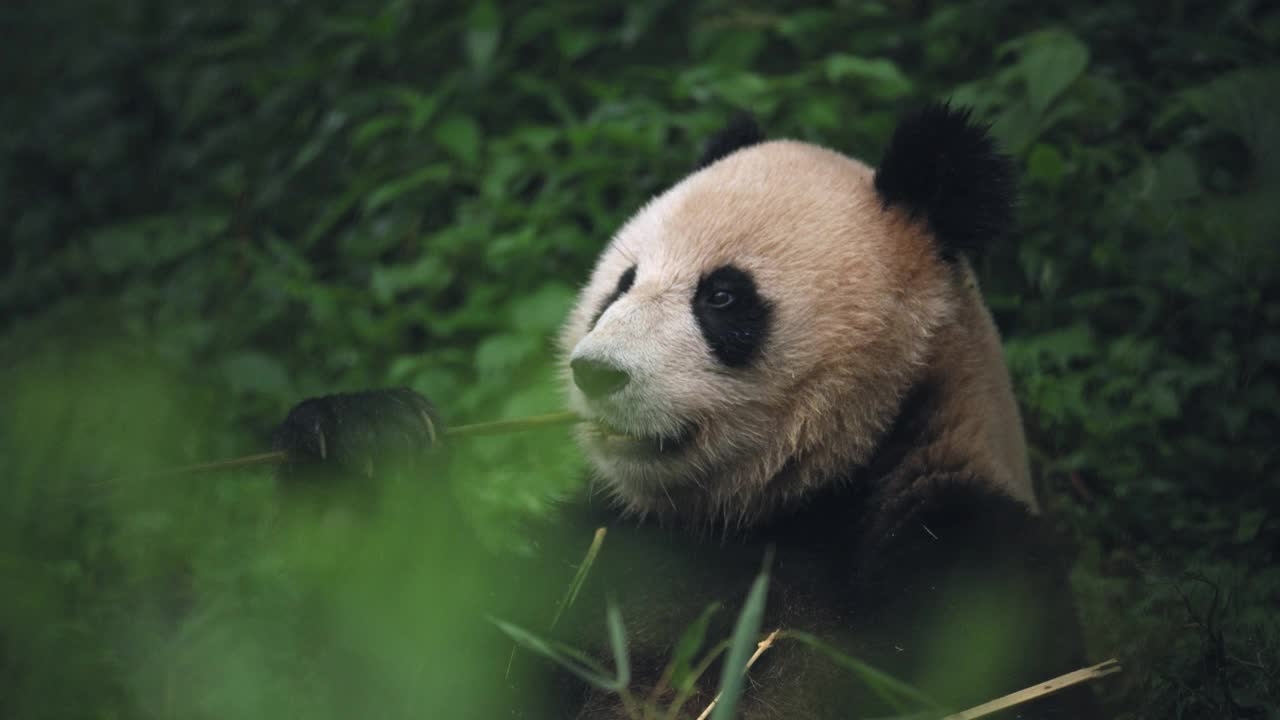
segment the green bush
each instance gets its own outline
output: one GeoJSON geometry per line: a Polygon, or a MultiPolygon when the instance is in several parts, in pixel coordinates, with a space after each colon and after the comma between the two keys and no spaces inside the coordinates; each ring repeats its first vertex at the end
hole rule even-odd
{"type": "MultiPolygon", "coordinates": [[[[470,602],[470,552],[388,505],[368,519],[285,507],[261,474],[155,478],[146,469],[258,451],[285,410],[301,396],[403,383],[436,399],[452,423],[551,411],[560,405],[551,338],[599,249],[627,214],[689,170],[703,138],[739,109],[754,112],[772,135],[810,139],[874,161],[900,112],[931,98],[971,104],[1022,165],[1021,235],[980,259],[980,277],[1002,330],[1033,447],[1033,465],[1050,515],[1079,551],[1073,578],[1095,657],[1119,656],[1127,670],[1101,690],[1126,717],[1280,717],[1280,572],[1275,568],[1280,540],[1280,244],[1280,13],[1261,2],[1101,4],[841,2],[807,9],[767,2],[466,4],[384,2],[168,3],[143,0],[51,1],[3,7],[5,101],[0,106],[0,422],[3,590],[0,594],[0,713],[11,717],[344,714],[376,698],[385,715],[420,715],[436,699],[475,714],[484,681],[447,617],[470,602]],[[325,684],[337,673],[363,672],[348,695],[325,684]],[[321,654],[306,629],[318,625],[339,639],[321,654]]],[[[517,544],[508,522],[581,476],[581,461],[560,430],[493,439],[456,459],[451,478],[490,544],[517,544]]]]}

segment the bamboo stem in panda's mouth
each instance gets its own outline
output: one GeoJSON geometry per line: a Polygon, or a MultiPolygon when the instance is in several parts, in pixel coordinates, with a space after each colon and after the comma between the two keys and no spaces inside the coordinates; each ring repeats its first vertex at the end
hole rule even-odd
{"type": "Polygon", "coordinates": [[[572,411],[561,412],[515,419],[493,421],[446,428],[443,434],[447,437],[469,437],[504,434],[546,427],[575,424],[583,420],[580,416],[572,411]]]}
{"type": "MultiPolygon", "coordinates": [[[[534,416],[462,425],[446,428],[443,433],[446,438],[465,438],[507,434],[541,428],[575,424],[584,420],[578,414],[567,411],[534,416]]],[[[148,475],[165,475],[220,471],[283,463],[289,459],[285,451],[271,451],[229,459],[170,468],[153,472],[148,475]]]]}

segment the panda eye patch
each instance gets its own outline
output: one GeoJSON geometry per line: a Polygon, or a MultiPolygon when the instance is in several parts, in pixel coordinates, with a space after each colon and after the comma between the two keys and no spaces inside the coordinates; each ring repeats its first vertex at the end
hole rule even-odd
{"type": "Polygon", "coordinates": [[[759,353],[767,338],[771,322],[772,306],[759,292],[752,274],[732,265],[724,265],[703,276],[699,282],[692,301],[692,310],[704,339],[715,358],[727,367],[738,368],[747,366],[759,353]]]}

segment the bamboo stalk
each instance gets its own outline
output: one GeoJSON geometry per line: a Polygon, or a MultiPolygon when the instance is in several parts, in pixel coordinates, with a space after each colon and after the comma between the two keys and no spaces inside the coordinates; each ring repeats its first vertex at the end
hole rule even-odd
{"type": "Polygon", "coordinates": [[[151,473],[155,475],[181,474],[227,470],[263,465],[278,464],[286,461],[287,455],[284,451],[271,451],[224,460],[169,468],[151,473]]]}
{"type": "Polygon", "coordinates": [[[1097,679],[1122,670],[1117,660],[1113,658],[1093,666],[1074,671],[999,698],[961,712],[946,716],[943,720],[973,720],[990,715],[999,711],[1040,698],[1077,684],[1097,679]]]}
{"type": "MultiPolygon", "coordinates": [[[[781,631],[781,629],[775,629],[757,644],[757,649],[749,658],[743,671],[744,672],[748,671],[757,660],[761,656],[771,647],[781,631]]],[[[712,712],[720,699],[720,692],[716,696],[697,718],[697,720],[706,720],[712,712]]]]}
{"type": "Polygon", "coordinates": [[[446,428],[444,432],[446,437],[469,437],[502,434],[546,427],[574,424],[580,421],[579,416],[572,412],[567,411],[523,418],[493,421],[446,428]]]}
{"type": "MultiPolygon", "coordinates": [[[[573,424],[581,420],[574,412],[560,412],[536,416],[463,425],[444,429],[444,435],[448,438],[465,438],[512,433],[539,428],[573,424]]],[[[283,451],[271,451],[224,460],[176,467],[156,472],[157,475],[181,474],[230,470],[265,465],[281,464],[287,460],[287,453],[283,451]]]]}

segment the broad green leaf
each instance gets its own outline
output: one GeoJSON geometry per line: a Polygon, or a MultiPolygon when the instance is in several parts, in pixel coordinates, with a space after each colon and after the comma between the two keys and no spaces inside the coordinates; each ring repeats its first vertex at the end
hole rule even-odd
{"type": "Polygon", "coordinates": [[[351,141],[352,147],[359,149],[369,144],[374,140],[402,125],[403,119],[397,115],[383,114],[366,121],[357,127],[352,134],[351,141]]]}
{"type": "Polygon", "coordinates": [[[1150,193],[1152,200],[1160,204],[1163,212],[1171,212],[1183,206],[1189,200],[1202,194],[1203,190],[1200,184],[1198,172],[1195,161],[1187,152],[1180,150],[1171,150],[1158,157],[1154,165],[1154,183],[1150,193]]]}
{"type": "Polygon", "coordinates": [[[874,97],[889,100],[910,94],[915,87],[894,62],[882,58],[870,59],[844,54],[837,54],[827,57],[825,64],[825,69],[828,80],[834,83],[853,80],[864,86],[874,97]]]}
{"type": "Polygon", "coordinates": [[[398,86],[390,90],[390,95],[403,104],[409,112],[407,124],[410,132],[416,132],[425,127],[427,122],[433,117],[440,104],[440,96],[437,91],[429,95],[416,88],[407,86],[398,86]]]}
{"type": "Polygon", "coordinates": [[[1053,102],[1083,73],[1089,62],[1089,48],[1072,34],[1060,31],[1042,31],[1029,37],[1019,63],[1019,67],[1027,86],[1031,108],[1038,114],[1046,111],[1053,102]]]}
{"type": "Polygon", "coordinates": [[[600,34],[580,28],[564,28],[556,33],[557,46],[561,54],[569,61],[575,60],[596,47],[600,42],[600,34]]]}
{"type": "Polygon", "coordinates": [[[1037,143],[1032,149],[1028,156],[1027,163],[1029,176],[1040,181],[1051,188],[1056,188],[1060,183],[1066,169],[1064,160],[1061,154],[1055,146],[1045,143],[1037,143]]]}
{"type": "Polygon", "coordinates": [[[539,337],[526,334],[505,333],[489,337],[480,344],[475,353],[477,371],[485,378],[496,378],[514,368],[532,356],[537,350],[539,343],[539,337]]]}
{"type": "Polygon", "coordinates": [[[484,69],[489,65],[498,49],[501,29],[501,17],[497,8],[492,2],[481,2],[473,5],[467,17],[464,41],[468,59],[473,68],[484,69]]]}
{"type": "Polygon", "coordinates": [[[810,8],[796,11],[786,16],[778,25],[777,29],[779,33],[798,45],[806,43],[819,36],[824,29],[829,28],[832,21],[833,10],[825,8],[821,9],[810,8]]]}
{"type": "Polygon", "coordinates": [[[431,184],[447,180],[451,174],[450,166],[443,164],[432,164],[419,169],[409,175],[377,187],[365,200],[363,209],[366,214],[374,212],[405,194],[431,184]]]}
{"type": "Polygon", "coordinates": [[[475,163],[478,159],[482,141],[482,134],[480,128],[473,119],[464,115],[454,114],[442,119],[435,129],[434,136],[439,144],[465,164],[470,165],[475,163]]]}
{"type": "Polygon", "coordinates": [[[992,131],[1005,151],[1019,157],[1038,137],[1041,129],[1040,118],[1027,100],[1021,99],[1008,104],[993,121],[992,131]]]}
{"type": "Polygon", "coordinates": [[[382,304],[392,303],[400,292],[413,289],[434,291],[446,286],[450,279],[450,274],[447,267],[440,257],[432,255],[424,255],[411,264],[391,266],[375,265],[370,272],[370,289],[375,300],[382,304]]]}
{"type": "Polygon", "coordinates": [[[573,289],[563,283],[553,282],[542,286],[532,294],[513,300],[513,320],[516,327],[527,333],[550,333],[559,328],[563,323],[576,298],[576,294],[573,289]]]}
{"type": "Polygon", "coordinates": [[[288,374],[280,362],[265,353],[249,350],[229,355],[221,361],[222,374],[235,392],[256,392],[276,396],[284,395],[289,392],[291,385],[288,374]]]}

